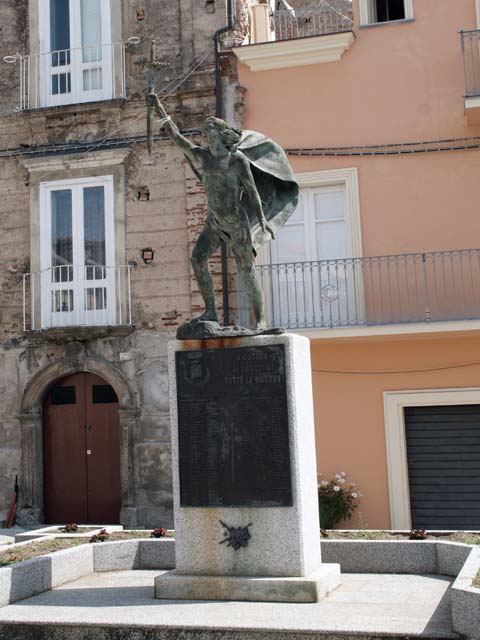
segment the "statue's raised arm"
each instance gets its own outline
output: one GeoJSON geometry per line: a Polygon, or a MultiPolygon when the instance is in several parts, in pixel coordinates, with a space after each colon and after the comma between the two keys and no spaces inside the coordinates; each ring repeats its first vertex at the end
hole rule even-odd
{"type": "Polygon", "coordinates": [[[161,124],[167,131],[172,140],[179,146],[188,158],[193,162],[199,160],[202,153],[202,148],[194,144],[181,134],[177,126],[168,114],[157,96],[154,92],[149,92],[146,97],[147,107],[149,114],[148,141],[150,150],[153,136],[151,125],[151,120],[150,113],[155,112],[160,116],[161,124]]]}

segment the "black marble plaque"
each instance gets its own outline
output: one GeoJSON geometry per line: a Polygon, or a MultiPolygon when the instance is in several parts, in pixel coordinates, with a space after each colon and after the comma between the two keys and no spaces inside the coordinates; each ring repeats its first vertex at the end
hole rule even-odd
{"type": "Polygon", "coordinates": [[[291,506],[292,502],[286,386],[285,353],[283,345],[176,352],[180,485],[180,506],[203,507],[237,506],[266,507],[291,506]]]}

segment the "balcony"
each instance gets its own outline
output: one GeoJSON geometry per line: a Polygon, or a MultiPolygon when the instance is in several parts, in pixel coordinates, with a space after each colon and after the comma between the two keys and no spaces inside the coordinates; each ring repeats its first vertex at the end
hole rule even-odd
{"type": "Polygon", "coordinates": [[[253,71],[259,71],[338,61],[354,42],[353,23],[352,17],[339,11],[325,0],[321,0],[317,6],[298,9],[284,9],[271,12],[266,4],[254,4],[251,9],[250,24],[250,34],[247,41],[233,50],[239,61],[245,64],[253,71]]]}
{"type": "Polygon", "coordinates": [[[125,64],[125,43],[112,43],[78,48],[53,51],[38,54],[6,56],[4,62],[18,64],[20,92],[17,110],[25,110],[106,100],[126,97],[125,64]]]}
{"type": "Polygon", "coordinates": [[[131,288],[131,267],[127,265],[111,267],[99,265],[63,265],[49,268],[42,271],[23,274],[23,328],[25,332],[63,328],[98,327],[108,327],[132,325],[131,288]]]}
{"type": "Polygon", "coordinates": [[[465,91],[465,109],[467,120],[469,124],[480,124],[480,30],[460,30],[462,56],[464,69],[465,91]]]}
{"type": "MultiPolygon", "coordinates": [[[[401,325],[416,323],[430,324],[451,321],[480,320],[480,249],[419,253],[333,260],[264,265],[257,267],[265,297],[268,325],[290,329],[323,329],[401,325]]],[[[239,297],[239,321],[249,326],[251,317],[246,294],[242,292],[239,297]]]]}

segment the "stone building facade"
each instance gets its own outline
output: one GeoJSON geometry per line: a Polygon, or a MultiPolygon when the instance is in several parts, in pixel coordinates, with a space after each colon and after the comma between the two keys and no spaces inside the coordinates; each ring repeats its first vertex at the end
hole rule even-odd
{"type": "MultiPolygon", "coordinates": [[[[163,136],[157,136],[151,157],[145,144],[146,118],[144,95],[149,75],[148,61],[150,41],[155,38],[157,58],[164,63],[157,73],[156,87],[181,129],[196,139],[203,118],[215,112],[215,87],[213,33],[226,24],[226,0],[81,0],[70,0],[69,18],[54,0],[3,0],[0,5],[0,60],[0,105],[0,523],[5,520],[16,474],[19,478],[18,524],[29,525],[44,522],[43,404],[49,390],[66,376],[86,371],[98,376],[117,393],[120,430],[121,523],[130,527],[172,526],[167,346],[179,324],[195,315],[202,306],[190,269],[190,251],[205,217],[205,198],[201,185],[177,148],[163,136]],[[89,183],[111,189],[110,228],[103,231],[110,239],[112,262],[104,265],[115,273],[107,288],[94,289],[85,278],[81,295],[90,301],[72,306],[75,293],[59,293],[60,307],[54,288],[70,290],[64,262],[55,276],[47,254],[51,243],[50,212],[45,213],[45,194],[55,188],[71,193],[89,183]],[[105,296],[99,304],[98,291],[117,300],[107,314],[105,296]],[[96,91],[103,82],[104,98],[88,99],[88,91],[96,91]],[[70,40],[57,25],[70,20],[70,40]],[[86,318],[94,295],[95,322],[86,318]],[[89,33],[97,48],[85,46],[85,33],[89,33]],[[102,32],[100,36],[95,13],[101,10],[102,32]],[[44,31],[50,28],[50,43],[44,31]]],[[[243,97],[228,59],[224,60],[226,118],[241,126],[243,97]]],[[[214,257],[211,267],[221,292],[221,257],[214,257]]],[[[87,269],[85,257],[77,266],[87,269]]]]}

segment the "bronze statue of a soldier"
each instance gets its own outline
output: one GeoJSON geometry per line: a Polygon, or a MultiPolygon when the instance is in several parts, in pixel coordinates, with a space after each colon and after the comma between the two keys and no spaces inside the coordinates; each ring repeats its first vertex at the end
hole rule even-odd
{"type": "Polygon", "coordinates": [[[190,324],[206,321],[218,322],[215,300],[213,281],[208,268],[208,260],[224,240],[231,249],[243,279],[255,320],[256,330],[261,332],[266,326],[263,298],[260,283],[253,262],[260,245],[275,237],[276,229],[282,226],[295,209],[298,201],[298,188],[286,155],[280,146],[262,134],[251,131],[240,131],[228,125],[225,121],[212,117],[206,119],[202,131],[208,144],[207,148],[194,144],[180,133],[179,129],[168,115],[156,94],[151,91],[147,96],[147,105],[150,111],[156,111],[171,138],[182,150],[205,187],[208,203],[207,219],[192,253],[192,265],[205,305],[205,312],[190,324]]]}

